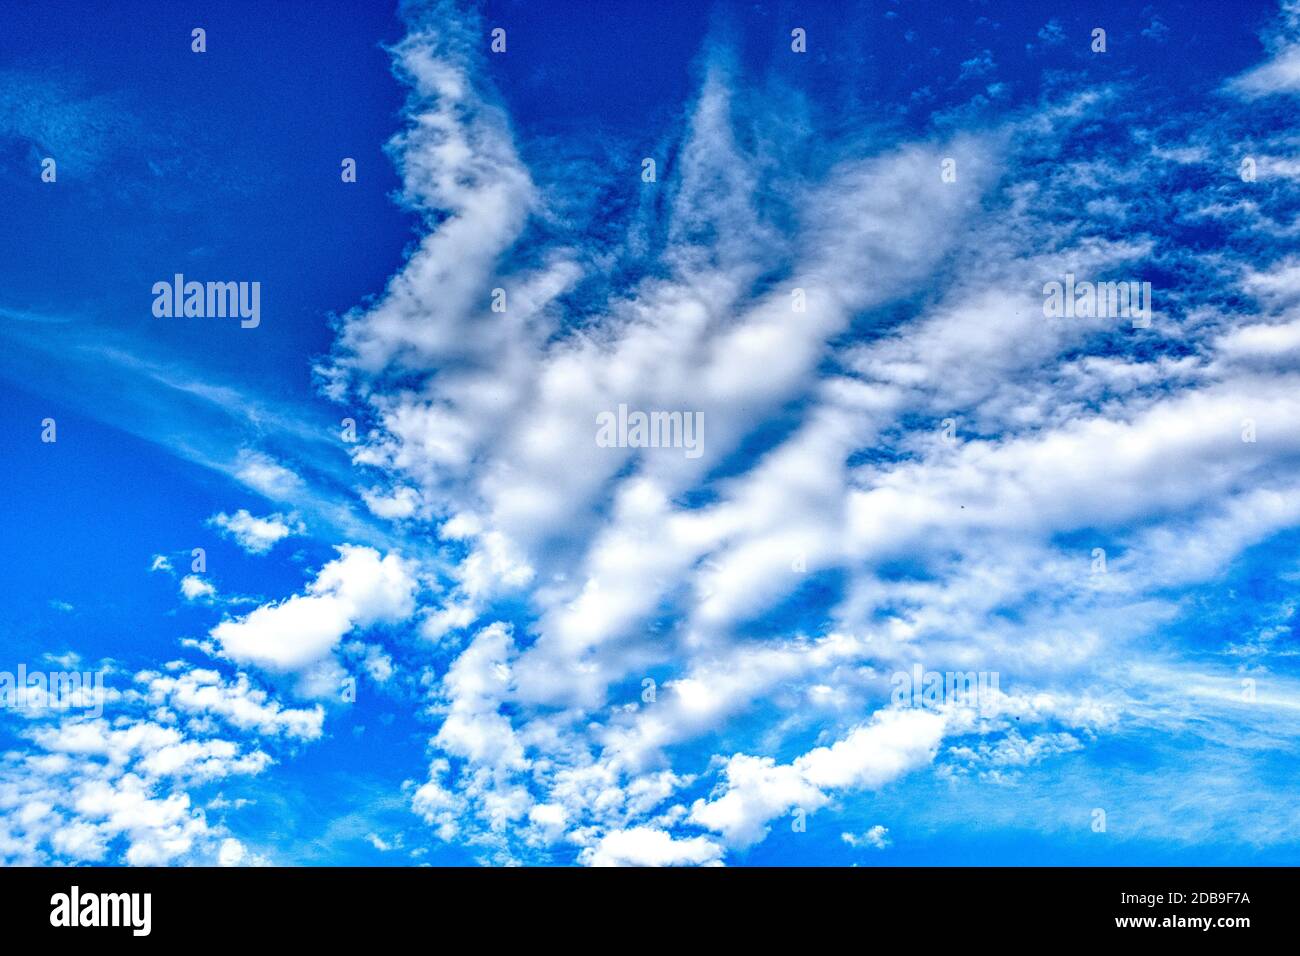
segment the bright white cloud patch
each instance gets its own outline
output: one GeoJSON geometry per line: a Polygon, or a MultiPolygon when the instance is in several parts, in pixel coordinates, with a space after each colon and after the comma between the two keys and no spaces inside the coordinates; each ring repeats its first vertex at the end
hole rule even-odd
{"type": "Polygon", "coordinates": [[[1293,0],[1282,0],[1283,22],[1277,33],[1270,37],[1269,44],[1272,49],[1271,58],[1232,80],[1228,85],[1229,91],[1250,100],[1266,96],[1281,94],[1295,95],[1300,93],[1300,4],[1293,0]]]}
{"type": "Polygon", "coordinates": [[[169,663],[167,676],[152,672],[116,676],[136,685],[113,697],[114,718],[71,713],[48,715],[24,731],[30,746],[26,753],[10,752],[0,761],[0,860],[11,866],[110,862],[109,847],[119,841],[124,847],[123,862],[147,866],[189,863],[240,865],[264,861],[250,854],[192,800],[191,789],[218,781],[253,777],[263,773],[274,761],[260,741],[286,737],[309,739],[320,735],[322,712],[285,708],[243,675],[229,683],[214,672],[169,663]]]}
{"type": "Polygon", "coordinates": [[[240,481],[271,499],[278,500],[289,500],[303,485],[302,479],[292,471],[265,454],[248,449],[241,451],[234,466],[234,474],[240,481]]]}
{"type": "Polygon", "coordinates": [[[180,582],[181,592],[188,602],[214,598],[216,594],[216,589],[213,585],[196,574],[191,574],[183,577],[180,582]]]}
{"type": "Polygon", "coordinates": [[[372,513],[382,518],[393,519],[402,519],[411,517],[416,514],[419,502],[418,494],[414,489],[407,487],[399,487],[386,495],[375,488],[362,492],[363,500],[372,513]]]}
{"type": "Polygon", "coordinates": [[[725,787],[716,799],[696,801],[691,814],[692,821],[722,834],[729,843],[745,847],[765,837],[768,822],[795,807],[809,812],[825,805],[836,790],[875,789],[932,760],[944,731],[944,719],[934,713],[915,711],[879,711],[869,724],[857,728],[832,746],[816,748],[789,764],[779,765],[770,757],[759,758],[738,754],[730,758],[724,767],[725,787]]]}
{"type": "Polygon", "coordinates": [[[666,831],[647,827],[608,832],[593,849],[585,850],[581,861],[591,866],[648,866],[719,865],[721,861],[722,847],[704,838],[676,839],[666,831]]]}
{"type": "Polygon", "coordinates": [[[851,847],[858,848],[868,847],[876,849],[886,849],[891,843],[888,834],[888,828],[878,824],[873,826],[860,835],[848,832],[840,834],[842,841],[851,847]]]}
{"type": "Polygon", "coordinates": [[[224,681],[217,671],[206,669],[188,669],[173,665],[169,674],[143,672],[134,679],[146,685],[150,700],[190,715],[218,715],[232,726],[270,736],[284,735],[304,739],[313,739],[321,735],[324,713],[319,705],[309,710],[284,708],[264,691],[253,686],[249,678],[242,673],[232,682],[224,681]]]}
{"type": "Polygon", "coordinates": [[[356,629],[382,622],[395,622],[409,617],[414,609],[414,593],[417,586],[410,565],[395,553],[382,556],[375,549],[346,545],[339,547],[339,557],[323,566],[304,592],[278,603],[265,605],[244,616],[219,623],[210,634],[229,658],[280,671],[298,670],[327,658],[344,636],[356,629]]]}
{"type": "Polygon", "coordinates": [[[230,536],[246,551],[253,554],[266,554],[278,541],[295,534],[305,533],[304,525],[293,515],[272,514],[265,517],[256,517],[245,509],[240,509],[233,514],[219,513],[210,518],[211,524],[230,536]]]}

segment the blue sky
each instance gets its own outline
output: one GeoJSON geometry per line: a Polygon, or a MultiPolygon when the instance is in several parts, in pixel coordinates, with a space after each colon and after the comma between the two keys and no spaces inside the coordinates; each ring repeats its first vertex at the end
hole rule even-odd
{"type": "Polygon", "coordinates": [[[40,697],[0,709],[0,859],[13,864],[1272,864],[1296,862],[1300,689],[1293,630],[1300,568],[1300,226],[1300,8],[1294,4],[884,3],[846,4],[255,4],[19,7],[0,30],[0,383],[8,500],[0,672],[98,672],[105,690],[62,707],[40,697]],[[152,287],[180,273],[195,281],[259,283],[261,320],[154,314],[152,287]],[[1150,284],[1149,317],[1046,314],[1046,286],[1077,282],[1150,284]],[[623,407],[699,421],[699,447],[598,441],[597,417],[623,407]],[[979,696],[898,694],[917,668],[991,678],[979,696]]]}

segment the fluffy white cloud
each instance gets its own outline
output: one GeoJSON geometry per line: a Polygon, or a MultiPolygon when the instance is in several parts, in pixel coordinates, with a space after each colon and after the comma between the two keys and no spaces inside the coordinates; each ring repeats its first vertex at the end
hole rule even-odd
{"type": "Polygon", "coordinates": [[[646,866],[721,865],[722,847],[703,837],[684,839],[675,838],[665,830],[648,827],[636,827],[630,829],[613,831],[604,835],[596,846],[583,851],[580,859],[584,864],[595,867],[612,866],[646,866]]]}
{"type": "MultiPolygon", "coordinates": [[[[134,686],[113,697],[103,718],[75,713],[45,714],[23,732],[30,745],[25,752],[11,751],[0,758],[0,862],[33,865],[117,862],[112,847],[121,842],[125,863],[151,866],[179,864],[261,865],[267,860],[249,852],[194,804],[189,791],[202,784],[259,775],[275,761],[259,741],[318,739],[324,714],[319,707],[309,710],[287,708],[240,674],[229,680],[212,670],[172,662],[165,675],[148,671],[135,675],[134,686]]],[[[237,809],[248,802],[218,797],[209,803],[209,809],[237,809]]]]}
{"type": "Polygon", "coordinates": [[[235,728],[271,735],[282,735],[303,739],[315,739],[321,735],[324,713],[319,705],[311,709],[286,709],[265,691],[254,687],[246,674],[239,674],[233,682],[224,680],[218,672],[210,669],[178,668],[175,675],[144,672],[136,676],[136,682],[144,684],[151,703],[164,705],[190,715],[219,717],[235,728]]]}
{"type": "Polygon", "coordinates": [[[386,494],[376,489],[370,489],[362,492],[362,497],[369,510],[378,517],[397,520],[411,517],[416,514],[419,507],[419,494],[412,488],[403,486],[397,488],[386,494]]]}
{"type": "Polygon", "coordinates": [[[945,718],[924,710],[888,710],[877,712],[872,719],[829,747],[817,747],[788,764],[778,764],[771,758],[736,754],[728,760],[724,769],[725,787],[718,798],[697,801],[691,811],[691,821],[722,834],[729,844],[744,847],[764,838],[770,821],[794,808],[810,812],[825,805],[836,790],[877,788],[932,760],[945,730],[945,718]]]}
{"type": "Polygon", "coordinates": [[[1248,70],[1228,83],[1227,90],[1248,100],[1271,95],[1300,93],[1300,4],[1293,0],[1283,0],[1281,5],[1282,19],[1275,32],[1267,38],[1271,51],[1271,57],[1263,63],[1248,70]]]}
{"type": "Polygon", "coordinates": [[[888,828],[878,824],[873,826],[860,835],[848,832],[842,833],[841,838],[843,842],[854,848],[865,847],[871,847],[877,849],[884,849],[891,844],[888,834],[888,828]]]}
{"type": "Polygon", "coordinates": [[[235,838],[229,837],[221,842],[218,852],[217,865],[224,867],[230,867],[254,865],[263,861],[249,852],[242,842],[235,838]]]}
{"type": "Polygon", "coordinates": [[[241,451],[234,465],[233,471],[236,478],[269,498],[277,500],[289,500],[303,485],[303,481],[297,474],[263,453],[246,449],[241,451]]]}
{"type": "Polygon", "coordinates": [[[193,810],[185,785],[228,776],[260,773],[270,760],[257,750],[245,752],[231,740],[188,740],[173,729],[137,720],[109,729],[102,720],[47,728],[33,734],[32,741],[44,751],[24,756],[9,754],[0,767],[0,856],[9,863],[98,862],[105,860],[110,843],[120,837],[126,842],[125,861],[134,865],[164,865],[197,853],[214,853],[216,833],[200,811],[193,810]]]}
{"type": "Polygon", "coordinates": [[[253,554],[265,554],[279,541],[291,535],[305,533],[305,527],[294,515],[271,514],[265,517],[256,517],[245,509],[240,509],[232,516],[223,512],[213,516],[208,522],[231,536],[246,551],[253,554]]]}
{"type": "Polygon", "coordinates": [[[191,574],[181,578],[180,587],[183,596],[190,602],[214,598],[217,592],[213,585],[196,574],[191,574]]]}
{"type": "Polygon", "coordinates": [[[348,632],[380,622],[403,620],[413,614],[416,583],[411,565],[394,552],[382,557],[376,549],[346,545],[337,548],[341,556],[323,566],[303,594],[295,595],[279,603],[265,605],[240,618],[223,621],[211,630],[211,635],[228,657],[279,671],[300,670],[325,659],[348,632]]]}

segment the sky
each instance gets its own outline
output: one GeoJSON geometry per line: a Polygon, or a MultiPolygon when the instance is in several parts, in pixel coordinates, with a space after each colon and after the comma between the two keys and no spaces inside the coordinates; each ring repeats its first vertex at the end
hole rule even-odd
{"type": "Polygon", "coordinates": [[[0,544],[0,862],[22,865],[1293,865],[1300,847],[1300,671],[1293,629],[1300,578],[1300,3],[662,2],[83,4],[56,1],[0,13],[0,428],[7,523],[0,544]],[[160,308],[175,276],[258,291],[255,314],[160,308]],[[48,676],[76,674],[86,686],[56,695],[48,676]]]}

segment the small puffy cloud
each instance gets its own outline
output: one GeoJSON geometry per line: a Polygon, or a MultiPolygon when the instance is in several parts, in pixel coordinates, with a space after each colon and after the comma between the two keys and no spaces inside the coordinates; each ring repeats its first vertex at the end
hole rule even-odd
{"type": "Polygon", "coordinates": [[[446,787],[445,779],[449,772],[449,762],[442,758],[435,758],[430,764],[428,780],[414,791],[411,798],[411,809],[434,829],[441,840],[451,841],[460,832],[460,821],[465,802],[464,797],[446,787]]]}
{"type": "Polygon", "coordinates": [[[675,838],[665,830],[647,826],[641,826],[606,833],[595,846],[584,849],[579,860],[586,865],[596,867],[621,866],[644,866],[721,865],[723,849],[719,844],[700,836],[684,839],[675,838]]]}
{"type": "Polygon", "coordinates": [[[299,476],[270,457],[262,453],[246,449],[241,451],[235,463],[234,472],[236,478],[240,481],[272,499],[284,499],[290,497],[302,487],[303,481],[299,476]]]}
{"type": "Polygon", "coordinates": [[[151,573],[159,571],[166,572],[171,572],[173,568],[168,557],[162,554],[158,554],[153,556],[150,568],[151,573]]]}
{"type": "Polygon", "coordinates": [[[305,533],[305,527],[294,514],[286,515],[274,513],[265,517],[254,516],[247,509],[240,509],[233,515],[218,513],[209,519],[209,523],[234,539],[243,549],[252,554],[265,554],[279,541],[289,536],[305,533]]]}
{"type": "Polygon", "coordinates": [[[246,798],[240,798],[230,799],[225,797],[223,793],[218,793],[217,796],[208,801],[205,809],[216,810],[241,809],[246,806],[252,805],[256,802],[246,798]]]}
{"type": "Polygon", "coordinates": [[[1037,35],[1044,45],[1058,45],[1064,42],[1066,38],[1065,33],[1058,19],[1053,18],[1039,30],[1037,35]]]}
{"type": "Polygon", "coordinates": [[[374,848],[380,852],[389,852],[401,847],[402,842],[400,835],[395,840],[391,841],[386,840],[375,832],[371,832],[366,835],[366,839],[374,848]]]}
{"type": "Polygon", "coordinates": [[[996,66],[990,51],[986,49],[978,55],[962,62],[960,68],[959,81],[981,78],[993,72],[996,66]]]}
{"type": "Polygon", "coordinates": [[[223,828],[209,822],[205,810],[236,810],[248,802],[217,797],[204,807],[193,802],[190,790],[222,779],[255,777],[275,761],[259,742],[246,740],[248,730],[267,738],[311,739],[320,735],[321,708],[309,711],[286,708],[266,693],[250,686],[245,676],[227,680],[213,671],[190,669],[183,662],[171,662],[160,672],[143,672],[135,677],[136,686],[114,697],[112,715],[89,718],[84,715],[45,715],[21,733],[29,746],[0,755],[0,865],[60,865],[102,863],[154,866],[187,864],[262,865],[268,861],[249,852],[223,828]],[[222,734],[223,724],[242,733],[222,734]]]}
{"type": "Polygon", "coordinates": [[[412,487],[402,486],[385,495],[380,489],[370,489],[362,492],[362,497],[369,510],[378,517],[394,520],[408,518],[415,514],[419,505],[419,495],[412,487]]]}
{"type": "Polygon", "coordinates": [[[554,843],[563,835],[568,819],[568,814],[563,804],[553,803],[551,804],[537,804],[530,809],[528,816],[529,822],[537,829],[538,835],[543,843],[554,843]]]}
{"type": "Polygon", "coordinates": [[[393,675],[396,669],[391,656],[384,652],[383,648],[377,645],[369,644],[359,641],[353,641],[346,645],[345,650],[352,658],[357,660],[361,667],[372,680],[380,684],[386,683],[393,675]]]}
{"type": "Polygon", "coordinates": [[[269,756],[258,750],[245,750],[233,741],[211,737],[201,738],[189,737],[180,729],[149,720],[119,721],[111,724],[102,718],[39,727],[30,732],[30,738],[48,752],[83,757],[101,758],[109,767],[123,768],[131,764],[147,778],[171,778],[199,782],[236,774],[257,774],[271,762],[269,756]]]}
{"type": "Polygon", "coordinates": [[[64,826],[51,836],[51,848],[62,857],[88,862],[97,862],[102,860],[108,852],[106,842],[108,835],[102,828],[89,822],[79,820],[64,826]]]}
{"type": "Polygon", "coordinates": [[[247,855],[247,851],[241,842],[234,838],[228,838],[222,841],[218,854],[218,865],[224,867],[232,867],[239,866],[247,855]]]}
{"type": "Polygon", "coordinates": [[[882,825],[875,825],[860,835],[848,832],[841,833],[841,838],[843,842],[854,848],[861,848],[870,847],[878,849],[884,849],[892,844],[888,837],[888,829],[882,825]]]}
{"type": "Polygon", "coordinates": [[[278,603],[261,606],[244,617],[223,621],[210,632],[225,654],[236,661],[252,663],[280,672],[305,669],[326,659],[342,638],[355,628],[403,619],[413,614],[416,583],[411,565],[393,552],[383,557],[373,548],[344,545],[337,549],[341,556],[323,566],[304,594],[296,595],[278,603]]]}
{"type": "Polygon", "coordinates": [[[1167,38],[1170,32],[1169,28],[1158,16],[1154,17],[1149,25],[1141,31],[1141,35],[1146,38],[1158,42],[1164,42],[1167,38]]]}
{"type": "Polygon", "coordinates": [[[217,591],[213,585],[195,574],[185,575],[180,582],[181,592],[187,600],[191,602],[215,597],[217,591]]]}

